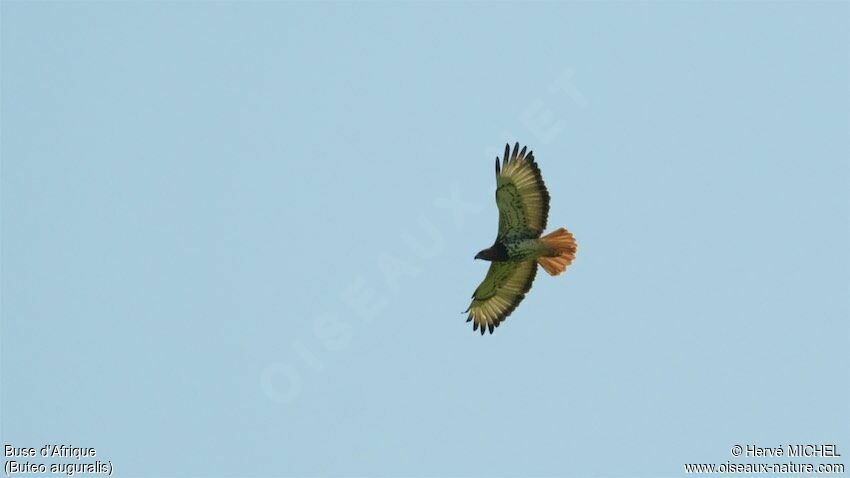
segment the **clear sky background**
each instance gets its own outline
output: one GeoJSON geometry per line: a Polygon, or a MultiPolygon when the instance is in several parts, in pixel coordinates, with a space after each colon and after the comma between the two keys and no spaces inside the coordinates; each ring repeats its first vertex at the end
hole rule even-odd
{"type": "Polygon", "coordinates": [[[850,466],[850,8],[847,2],[436,3],[2,2],[2,57],[2,443],[21,447],[57,443],[94,447],[119,476],[548,476],[677,476],[686,463],[767,462],[730,456],[733,444],[836,443],[850,466]],[[580,242],[577,260],[563,277],[539,274],[529,296],[493,336],[479,337],[461,315],[488,266],[472,256],[492,243],[497,227],[492,161],[508,140],[533,148],[552,196],[549,226],[568,226],[580,242]]]}

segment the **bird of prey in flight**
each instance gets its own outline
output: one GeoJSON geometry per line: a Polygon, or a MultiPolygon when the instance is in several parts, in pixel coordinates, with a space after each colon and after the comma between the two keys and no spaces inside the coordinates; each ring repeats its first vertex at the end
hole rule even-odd
{"type": "Polygon", "coordinates": [[[482,336],[487,329],[491,334],[514,310],[529,291],[536,274],[538,263],[549,275],[556,276],[563,272],[574,260],[577,248],[576,241],[570,232],[562,227],[541,237],[547,222],[550,197],[532,153],[516,143],[512,153],[507,143],[503,159],[496,158],[496,201],[499,212],[498,236],[492,246],[479,252],[474,258],[492,262],[483,281],[473,293],[467,322],[473,321],[473,331],[480,328],[482,336]]]}

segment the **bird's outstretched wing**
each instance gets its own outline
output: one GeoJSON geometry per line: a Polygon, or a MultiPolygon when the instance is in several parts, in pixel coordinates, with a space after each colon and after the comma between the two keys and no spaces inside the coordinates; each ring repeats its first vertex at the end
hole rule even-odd
{"type": "Polygon", "coordinates": [[[469,315],[467,321],[473,321],[473,331],[480,327],[482,336],[486,328],[491,333],[517,306],[523,299],[530,288],[537,272],[537,263],[533,260],[518,262],[509,261],[501,262],[492,262],[487,274],[472,296],[473,300],[467,311],[469,315]]]}
{"type": "Polygon", "coordinates": [[[531,151],[526,154],[526,146],[519,150],[519,144],[516,142],[512,154],[507,143],[500,168],[499,158],[496,158],[496,169],[497,181],[496,200],[499,211],[499,221],[498,238],[522,237],[533,238],[539,237],[546,226],[549,209],[549,195],[531,151]]]}

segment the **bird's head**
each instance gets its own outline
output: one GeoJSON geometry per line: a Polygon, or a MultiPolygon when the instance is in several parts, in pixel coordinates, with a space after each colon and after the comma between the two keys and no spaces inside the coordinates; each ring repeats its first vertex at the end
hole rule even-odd
{"type": "Polygon", "coordinates": [[[503,261],[508,259],[507,255],[507,251],[502,244],[498,242],[489,248],[481,251],[476,254],[475,259],[482,259],[488,261],[503,261]]]}

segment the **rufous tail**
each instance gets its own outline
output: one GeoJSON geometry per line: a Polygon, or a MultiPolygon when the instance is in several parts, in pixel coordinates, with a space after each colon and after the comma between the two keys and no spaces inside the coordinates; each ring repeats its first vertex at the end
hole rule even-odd
{"type": "Polygon", "coordinates": [[[577,249],[577,244],[572,234],[564,228],[560,228],[539,239],[543,246],[550,250],[552,255],[548,257],[540,257],[536,260],[544,270],[552,276],[556,276],[562,273],[574,260],[577,249]]]}

